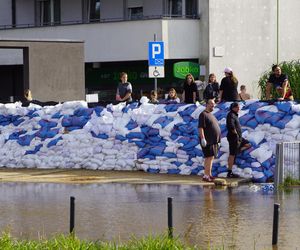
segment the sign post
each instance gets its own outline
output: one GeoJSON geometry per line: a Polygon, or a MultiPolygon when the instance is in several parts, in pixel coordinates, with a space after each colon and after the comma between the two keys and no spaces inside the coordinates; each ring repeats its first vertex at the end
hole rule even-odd
{"type": "Polygon", "coordinates": [[[154,41],[148,43],[148,54],[149,78],[154,78],[155,82],[154,90],[157,91],[157,78],[164,78],[164,42],[160,42],[154,41]]]}

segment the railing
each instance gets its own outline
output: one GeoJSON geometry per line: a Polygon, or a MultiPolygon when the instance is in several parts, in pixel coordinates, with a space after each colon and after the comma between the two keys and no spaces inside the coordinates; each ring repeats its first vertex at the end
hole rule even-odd
{"type": "Polygon", "coordinates": [[[274,184],[276,189],[278,188],[281,183],[282,185],[286,177],[290,177],[294,179],[300,179],[300,141],[295,141],[293,142],[286,142],[278,143],[276,146],[276,164],[274,176],[274,184]]]}
{"type": "Polygon", "coordinates": [[[88,24],[100,23],[113,22],[134,21],[144,20],[161,19],[200,19],[200,15],[188,15],[184,16],[180,15],[151,15],[149,16],[144,16],[140,18],[136,19],[122,18],[105,18],[85,20],[74,20],[55,22],[51,22],[40,24],[33,23],[19,24],[14,24],[0,25],[0,30],[12,29],[23,28],[33,28],[38,27],[57,26],[67,25],[88,24]]]}

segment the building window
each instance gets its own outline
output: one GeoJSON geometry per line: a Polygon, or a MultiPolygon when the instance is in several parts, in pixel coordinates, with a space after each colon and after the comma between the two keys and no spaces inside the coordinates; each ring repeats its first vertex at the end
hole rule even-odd
{"type": "Polygon", "coordinates": [[[38,0],[37,3],[37,10],[36,8],[37,14],[37,20],[40,26],[48,25],[52,25],[59,24],[60,22],[60,16],[61,18],[60,12],[61,8],[60,7],[60,0],[38,0]]]}
{"type": "Polygon", "coordinates": [[[185,16],[188,17],[193,18],[198,16],[198,11],[197,0],[185,0],[185,16]]]}
{"type": "Polygon", "coordinates": [[[101,1],[99,0],[82,0],[83,21],[83,22],[87,23],[94,22],[99,22],[100,20],[100,7],[101,1]]]}
{"type": "Polygon", "coordinates": [[[143,7],[131,7],[133,8],[128,8],[128,16],[129,20],[135,20],[142,19],[143,17],[143,7]]]}
{"type": "Polygon", "coordinates": [[[166,14],[171,17],[182,17],[182,0],[167,0],[166,8],[167,12],[166,14]]]}
{"type": "Polygon", "coordinates": [[[95,22],[100,20],[100,0],[90,0],[89,7],[89,21],[91,22],[95,22]]]}
{"type": "Polygon", "coordinates": [[[186,17],[191,18],[196,17],[198,12],[197,7],[197,0],[166,0],[164,1],[165,15],[171,17],[186,17]]]}

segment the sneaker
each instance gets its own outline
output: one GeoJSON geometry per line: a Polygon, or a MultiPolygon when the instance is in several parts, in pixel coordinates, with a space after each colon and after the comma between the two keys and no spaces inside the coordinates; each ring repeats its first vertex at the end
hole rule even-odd
{"type": "Polygon", "coordinates": [[[217,178],[211,175],[209,176],[212,180],[216,180],[214,179],[217,178]]]}
{"type": "Polygon", "coordinates": [[[240,178],[240,176],[236,174],[235,174],[232,172],[228,172],[227,174],[227,178],[240,178]]]}
{"type": "Polygon", "coordinates": [[[213,182],[213,179],[210,177],[212,176],[204,175],[202,179],[203,181],[208,182],[213,182]]]}

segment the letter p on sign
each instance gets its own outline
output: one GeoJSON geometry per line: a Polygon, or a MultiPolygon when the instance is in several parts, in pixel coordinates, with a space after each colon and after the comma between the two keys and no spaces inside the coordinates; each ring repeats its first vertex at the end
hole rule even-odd
{"type": "Polygon", "coordinates": [[[154,60],[157,56],[161,54],[161,48],[160,44],[153,44],[152,47],[152,57],[154,60]]]}

